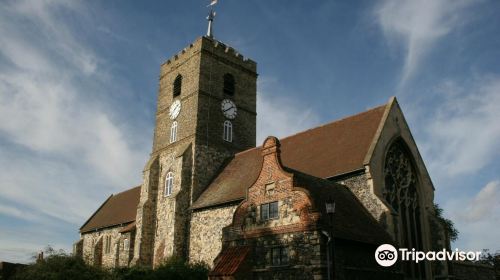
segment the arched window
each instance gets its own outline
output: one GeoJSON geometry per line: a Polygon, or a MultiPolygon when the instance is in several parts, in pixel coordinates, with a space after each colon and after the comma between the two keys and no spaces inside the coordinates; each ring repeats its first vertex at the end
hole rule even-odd
{"type": "Polygon", "coordinates": [[[181,94],[182,82],[182,77],[183,76],[179,75],[175,78],[173,86],[173,96],[175,97],[180,95],[181,94]]]}
{"type": "Polygon", "coordinates": [[[173,181],[174,179],[173,174],[172,172],[168,172],[165,178],[165,188],[164,195],[166,196],[170,196],[172,194],[173,186],[173,181]]]}
{"type": "Polygon", "coordinates": [[[170,143],[172,143],[176,141],[177,139],[177,131],[178,125],[177,121],[174,121],[171,126],[170,133],[170,143]]]}
{"type": "MultiPolygon", "coordinates": [[[[394,236],[398,239],[400,247],[405,248],[414,248],[418,251],[423,251],[421,212],[417,188],[418,184],[416,169],[413,163],[412,158],[405,143],[400,139],[391,144],[386,156],[384,169],[385,183],[385,187],[383,194],[385,199],[397,215],[394,224],[394,236]]],[[[423,262],[417,264],[412,262],[406,262],[403,266],[406,275],[416,279],[425,278],[425,263],[423,262]]]]}
{"type": "Polygon", "coordinates": [[[232,142],[233,135],[233,131],[232,124],[229,120],[226,120],[224,123],[224,129],[223,136],[223,140],[228,142],[232,142]]]}
{"type": "Polygon", "coordinates": [[[224,75],[224,85],[223,89],[224,93],[230,95],[234,95],[235,89],[235,81],[233,75],[232,75],[228,73],[224,75]]]}

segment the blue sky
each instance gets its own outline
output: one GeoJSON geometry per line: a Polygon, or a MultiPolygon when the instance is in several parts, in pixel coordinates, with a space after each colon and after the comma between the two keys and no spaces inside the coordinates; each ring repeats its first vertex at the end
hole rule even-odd
{"type": "MultiPolygon", "coordinates": [[[[236,48],[243,54],[258,62],[258,144],[268,135],[284,136],[385,103],[392,96],[397,96],[436,187],[435,199],[445,210],[445,215],[454,220],[461,234],[454,246],[463,249],[483,249],[500,250],[500,123],[500,2],[452,0],[432,1],[335,1],[329,0],[307,1],[219,1],[214,31],[216,38],[236,48]]],[[[0,260],[27,261],[33,253],[49,244],[69,250],[78,236],[78,228],[109,195],[140,184],[142,170],[151,148],[159,70],[161,63],[206,32],[207,1],[126,1],[4,0],[0,6],[0,260]]]]}

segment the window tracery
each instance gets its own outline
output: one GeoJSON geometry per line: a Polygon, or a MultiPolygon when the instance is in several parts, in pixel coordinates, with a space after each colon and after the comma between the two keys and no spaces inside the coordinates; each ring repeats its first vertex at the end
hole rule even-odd
{"type": "MultiPolygon", "coordinates": [[[[419,201],[417,173],[410,154],[406,146],[400,138],[391,145],[386,155],[384,170],[385,184],[383,195],[385,199],[391,207],[396,217],[394,225],[394,236],[399,240],[399,247],[423,251],[422,235],[421,214],[419,201]]],[[[403,266],[405,273],[413,279],[425,279],[425,270],[424,263],[417,264],[413,263],[405,263],[403,266]]]]}

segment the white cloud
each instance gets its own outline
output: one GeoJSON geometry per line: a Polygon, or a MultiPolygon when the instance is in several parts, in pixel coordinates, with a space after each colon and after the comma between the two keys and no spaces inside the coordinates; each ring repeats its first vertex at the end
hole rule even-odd
{"type": "Polygon", "coordinates": [[[257,145],[261,145],[265,138],[269,136],[275,136],[281,138],[310,128],[318,125],[320,121],[319,117],[311,108],[304,104],[290,98],[275,93],[280,90],[275,81],[271,79],[260,77],[257,104],[257,145]]]}
{"type": "MultiPolygon", "coordinates": [[[[71,23],[88,20],[85,10],[76,2],[54,0],[24,1],[7,1],[0,6],[0,199],[7,203],[0,206],[0,221],[3,232],[13,226],[2,221],[2,216],[44,224],[39,227],[54,231],[54,222],[69,223],[74,227],[75,239],[78,228],[108,195],[139,183],[141,179],[141,171],[147,157],[148,145],[135,148],[135,144],[144,142],[141,137],[150,138],[146,135],[133,133],[134,128],[129,126],[116,111],[116,104],[107,104],[102,100],[116,89],[114,80],[110,80],[105,63],[76,33],[67,20],[67,16],[73,17],[71,23]]],[[[0,252],[14,250],[8,243],[15,237],[4,236],[0,245],[0,252]]],[[[32,244],[47,245],[32,238],[32,244]]],[[[38,232],[30,232],[34,236],[38,236],[38,232]]]]}
{"type": "Polygon", "coordinates": [[[459,239],[455,245],[467,250],[476,250],[489,249],[493,252],[500,250],[498,242],[498,236],[500,236],[500,228],[496,225],[500,224],[500,181],[496,180],[488,183],[472,198],[465,197],[450,199],[445,206],[447,214],[456,224],[456,226],[460,232],[459,239]]]}
{"type": "Polygon", "coordinates": [[[30,227],[30,231],[16,229],[16,230],[3,229],[0,233],[0,261],[4,261],[26,263],[33,261],[33,257],[39,252],[45,249],[48,245],[57,250],[62,249],[67,252],[71,252],[71,244],[54,243],[54,236],[59,236],[58,234],[54,235],[53,233],[43,230],[43,228],[35,227],[30,227]]]}
{"type": "Polygon", "coordinates": [[[489,219],[492,214],[498,214],[500,210],[500,181],[492,181],[487,184],[468,204],[464,211],[460,215],[460,219],[469,222],[477,222],[485,219],[489,219]]]}
{"type": "Polygon", "coordinates": [[[436,108],[433,112],[421,111],[419,115],[426,116],[424,121],[427,125],[419,128],[425,135],[426,140],[422,145],[425,157],[429,160],[429,165],[434,174],[445,181],[456,176],[473,174],[494,161],[500,154],[500,127],[497,123],[500,119],[500,77],[490,77],[476,78],[469,81],[456,82],[448,80],[436,89],[437,101],[436,108]]]}
{"type": "Polygon", "coordinates": [[[30,213],[18,208],[18,207],[11,206],[0,204],[0,214],[11,216],[17,218],[26,220],[35,221],[36,217],[30,213]]]}
{"type": "Polygon", "coordinates": [[[400,86],[404,85],[417,71],[422,61],[437,41],[451,32],[463,22],[465,9],[474,2],[467,0],[444,0],[440,1],[430,0],[414,0],[410,1],[386,0],[376,7],[375,12],[376,20],[381,27],[387,38],[392,42],[401,43],[405,50],[405,62],[402,74],[400,86]]]}

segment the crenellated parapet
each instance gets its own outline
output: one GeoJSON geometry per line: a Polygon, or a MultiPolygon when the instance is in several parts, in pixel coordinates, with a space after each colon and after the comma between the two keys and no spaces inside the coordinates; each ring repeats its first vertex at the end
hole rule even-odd
{"type": "Polygon", "coordinates": [[[203,52],[215,56],[219,59],[225,60],[228,63],[235,64],[243,68],[252,73],[256,73],[256,62],[244,56],[232,47],[225,44],[215,39],[204,36],[197,38],[197,39],[179,52],[166,61],[161,66],[161,76],[162,76],[176,69],[192,56],[200,52],[203,52]]]}

